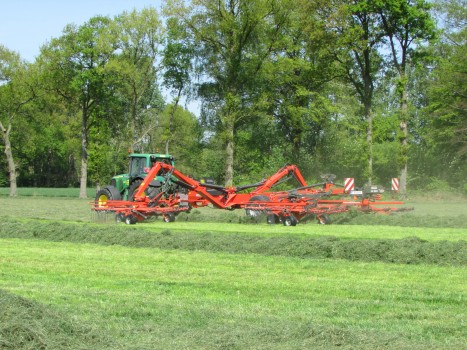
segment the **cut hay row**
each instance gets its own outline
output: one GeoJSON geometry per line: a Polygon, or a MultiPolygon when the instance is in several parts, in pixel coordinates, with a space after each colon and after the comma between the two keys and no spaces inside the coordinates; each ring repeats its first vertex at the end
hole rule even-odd
{"type": "Polygon", "coordinates": [[[467,240],[451,241],[428,241],[415,237],[411,237],[403,239],[341,239],[334,236],[310,237],[284,235],[268,237],[242,234],[230,234],[211,232],[203,233],[186,231],[182,232],[173,232],[168,228],[162,231],[154,232],[139,228],[130,228],[125,225],[85,225],[74,223],[49,222],[38,220],[25,220],[5,219],[0,228],[0,238],[40,239],[61,242],[90,243],[108,245],[119,245],[135,247],[147,247],[163,249],[175,249],[195,251],[199,250],[215,252],[240,253],[285,256],[312,259],[343,259],[355,261],[379,261],[391,263],[418,264],[467,265],[467,240]]]}

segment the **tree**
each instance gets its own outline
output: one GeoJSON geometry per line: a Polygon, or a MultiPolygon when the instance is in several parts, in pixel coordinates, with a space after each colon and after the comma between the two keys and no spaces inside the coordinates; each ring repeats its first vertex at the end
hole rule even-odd
{"type": "Polygon", "coordinates": [[[172,17],[167,19],[167,27],[166,40],[162,65],[164,70],[163,77],[165,86],[176,94],[175,95],[172,106],[167,125],[167,136],[165,146],[165,153],[169,155],[169,145],[174,139],[175,115],[183,92],[189,90],[190,86],[190,78],[193,67],[192,62],[193,56],[195,51],[194,46],[186,29],[177,18],[172,17]]]}
{"type": "Polygon", "coordinates": [[[335,78],[335,65],[328,49],[331,37],[325,30],[325,23],[317,15],[316,2],[302,1],[293,4],[282,17],[283,26],[280,32],[276,33],[276,43],[272,48],[270,57],[265,59],[264,72],[263,100],[268,101],[268,114],[273,116],[287,144],[292,146],[287,155],[287,159],[299,163],[300,155],[305,148],[303,143],[307,137],[307,153],[311,153],[318,143],[317,137],[312,140],[311,135],[317,136],[322,129],[325,119],[329,114],[329,99],[322,94],[325,84],[335,78]]]}
{"type": "Polygon", "coordinates": [[[372,183],[373,171],[373,142],[374,94],[378,76],[382,69],[382,59],[378,50],[381,45],[383,34],[376,14],[373,9],[373,0],[358,0],[342,4],[323,12],[326,16],[330,10],[329,30],[335,33],[337,45],[331,47],[334,51],[335,59],[340,63],[343,70],[343,78],[352,85],[363,108],[362,115],[367,124],[366,140],[368,149],[367,168],[368,183],[372,183]]]}
{"type": "Polygon", "coordinates": [[[434,47],[436,62],[428,83],[428,104],[425,109],[429,121],[425,127],[425,137],[430,146],[431,152],[438,156],[437,168],[441,171],[447,172],[445,180],[456,187],[464,185],[467,171],[467,84],[467,64],[465,58],[467,54],[467,12],[464,1],[443,1],[438,4],[442,23],[442,31],[440,35],[440,40],[434,47]]]}
{"type": "Polygon", "coordinates": [[[111,84],[107,84],[108,72],[104,69],[114,53],[113,39],[110,34],[109,28],[110,18],[97,16],[92,18],[80,27],[73,25],[67,25],[61,37],[54,39],[41,49],[41,59],[47,68],[44,67],[51,89],[61,97],[69,107],[68,114],[72,116],[79,115],[81,122],[81,156],[80,179],[80,198],[86,198],[86,191],[88,179],[88,149],[90,130],[99,118],[105,118],[104,103],[110,101],[114,88],[111,84]]]}
{"type": "Polygon", "coordinates": [[[177,18],[187,27],[191,34],[196,48],[195,62],[201,79],[198,89],[198,94],[203,101],[203,112],[206,119],[225,140],[225,185],[232,186],[234,171],[234,141],[236,127],[241,123],[246,123],[249,119],[248,111],[254,103],[254,96],[256,77],[261,68],[265,58],[270,54],[272,43],[277,39],[275,35],[283,25],[282,18],[276,15],[280,8],[281,1],[256,0],[252,1],[242,0],[237,1],[193,0],[188,5],[183,1],[175,1],[170,3],[166,10],[169,16],[177,18]]]}
{"type": "Polygon", "coordinates": [[[156,84],[159,61],[158,63],[159,46],[162,41],[162,25],[157,11],[151,7],[140,11],[124,12],[115,18],[112,24],[112,32],[116,39],[115,48],[117,53],[107,65],[107,69],[116,74],[116,83],[127,116],[128,133],[124,135],[129,141],[130,150],[137,147],[137,143],[143,139],[154,125],[154,120],[150,120],[152,115],[149,110],[160,111],[161,106],[152,104],[156,101],[155,97],[160,93],[156,84]]]}
{"type": "Polygon", "coordinates": [[[413,64],[416,57],[416,49],[422,44],[433,39],[435,35],[435,25],[429,13],[431,7],[425,0],[377,0],[375,8],[380,18],[384,34],[387,38],[392,60],[392,64],[397,73],[397,92],[399,96],[400,106],[399,118],[400,122],[401,163],[400,184],[400,192],[405,193],[407,189],[408,163],[408,136],[409,132],[408,125],[409,121],[408,104],[407,73],[408,65],[413,64]]]}
{"type": "Polygon", "coordinates": [[[0,130],[2,133],[2,139],[9,172],[10,196],[13,197],[17,195],[17,165],[12,151],[11,134],[12,130],[26,105],[33,100],[36,95],[34,85],[29,83],[28,78],[28,65],[22,61],[17,53],[9,50],[0,44],[0,130]]]}
{"type": "MultiPolygon", "coordinates": [[[[158,128],[156,128],[149,133],[150,139],[149,145],[151,150],[164,150],[168,153],[166,147],[170,139],[170,154],[174,155],[177,163],[177,167],[183,172],[192,173],[196,168],[198,164],[198,158],[200,151],[201,128],[198,121],[194,115],[180,106],[176,106],[172,104],[168,104],[164,110],[160,114],[158,118],[158,128]],[[174,126],[172,130],[170,125],[174,126]]],[[[199,174],[204,176],[206,174],[199,174]]]]}

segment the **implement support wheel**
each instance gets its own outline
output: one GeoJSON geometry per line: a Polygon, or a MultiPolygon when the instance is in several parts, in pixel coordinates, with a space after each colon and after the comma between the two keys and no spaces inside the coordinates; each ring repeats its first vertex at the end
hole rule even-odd
{"type": "Polygon", "coordinates": [[[331,224],[331,219],[329,215],[327,214],[320,214],[322,215],[318,215],[317,218],[319,224],[327,225],[331,224]]]}
{"type": "Polygon", "coordinates": [[[163,221],[168,223],[169,222],[173,222],[175,221],[175,217],[174,213],[168,213],[163,215],[163,221]]]}
{"type": "Polygon", "coordinates": [[[286,226],[296,226],[298,222],[298,221],[295,216],[291,215],[288,216],[283,218],[283,225],[286,226]]]}

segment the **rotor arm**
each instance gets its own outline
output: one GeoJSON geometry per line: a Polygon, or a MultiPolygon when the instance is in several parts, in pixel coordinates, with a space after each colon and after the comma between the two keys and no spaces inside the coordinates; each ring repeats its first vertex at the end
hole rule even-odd
{"type": "Polygon", "coordinates": [[[267,179],[255,190],[252,193],[256,194],[261,193],[268,191],[271,187],[277,183],[283,178],[292,174],[300,184],[302,186],[307,186],[306,182],[303,177],[301,173],[296,165],[291,165],[287,164],[278,171],[278,172],[267,179]]]}

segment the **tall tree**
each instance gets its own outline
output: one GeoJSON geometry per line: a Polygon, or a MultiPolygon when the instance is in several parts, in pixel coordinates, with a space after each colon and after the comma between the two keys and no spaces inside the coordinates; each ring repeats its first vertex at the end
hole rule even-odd
{"type": "Polygon", "coordinates": [[[198,92],[203,101],[204,110],[211,118],[210,123],[216,126],[217,132],[223,136],[225,143],[225,182],[227,186],[232,185],[234,172],[234,142],[235,130],[239,123],[244,122],[248,119],[247,109],[253,104],[251,90],[255,83],[255,79],[265,59],[271,51],[271,42],[278,38],[274,35],[282,26],[280,19],[276,14],[280,8],[281,0],[241,0],[237,1],[227,0],[193,0],[188,4],[184,1],[172,1],[166,9],[169,16],[179,18],[184,25],[188,28],[193,36],[197,50],[195,62],[201,76],[198,92]]]}
{"type": "Polygon", "coordinates": [[[108,76],[105,67],[113,55],[114,50],[113,39],[110,34],[109,28],[110,18],[97,16],[92,18],[82,26],[66,25],[62,36],[52,40],[41,49],[41,60],[48,66],[44,71],[48,72],[48,80],[52,89],[64,100],[69,107],[69,115],[79,115],[81,122],[81,156],[80,179],[80,198],[86,198],[86,191],[88,180],[88,150],[90,130],[99,118],[104,117],[102,106],[109,100],[114,89],[111,84],[106,84],[108,76]]]}
{"type": "Polygon", "coordinates": [[[431,79],[428,83],[428,105],[426,109],[429,123],[425,128],[427,140],[431,143],[434,154],[439,155],[438,167],[449,175],[444,179],[456,187],[465,185],[467,166],[467,63],[467,8],[464,1],[454,0],[449,0],[438,3],[442,30],[439,41],[435,46],[434,50],[437,60],[431,75],[431,79]]]}
{"type": "Polygon", "coordinates": [[[10,196],[13,197],[17,195],[17,164],[12,149],[11,133],[23,110],[26,104],[32,101],[36,94],[34,84],[28,78],[28,65],[20,59],[18,54],[8,49],[0,44],[0,130],[2,134],[2,139],[9,172],[10,196]]]}
{"type": "Polygon", "coordinates": [[[171,142],[175,140],[175,118],[182,94],[185,92],[189,94],[191,73],[193,68],[192,61],[194,53],[194,45],[186,29],[176,17],[168,18],[167,25],[166,41],[165,45],[163,62],[162,63],[164,72],[163,74],[164,84],[175,96],[171,107],[166,130],[165,153],[169,155],[169,146],[171,142]]]}
{"type": "Polygon", "coordinates": [[[148,120],[153,114],[149,110],[157,109],[161,106],[152,105],[154,98],[159,92],[156,82],[160,59],[158,63],[159,47],[162,42],[162,25],[157,12],[154,8],[150,7],[140,11],[124,12],[116,17],[112,24],[113,32],[116,39],[115,47],[118,53],[108,65],[108,69],[115,73],[117,77],[116,85],[121,93],[120,95],[128,116],[127,120],[129,132],[124,136],[131,141],[129,147],[133,148],[137,146],[137,142],[143,140],[154,124],[155,120],[148,120]]]}
{"type": "Polygon", "coordinates": [[[430,15],[430,11],[431,5],[425,0],[377,0],[375,3],[375,9],[379,15],[384,33],[387,38],[392,60],[392,64],[397,74],[397,92],[399,96],[400,106],[399,116],[400,124],[401,161],[400,184],[400,192],[405,193],[407,189],[408,163],[408,150],[409,118],[408,107],[407,70],[409,65],[414,63],[414,59],[416,59],[416,50],[422,43],[433,39],[435,35],[435,25],[430,15]]]}
{"type": "MultiPolygon", "coordinates": [[[[335,67],[332,55],[327,48],[331,43],[331,36],[326,33],[324,21],[316,15],[318,4],[314,1],[304,1],[295,2],[283,17],[284,25],[276,44],[273,48],[271,57],[265,62],[265,86],[261,88],[266,91],[268,101],[270,106],[269,113],[273,115],[287,143],[292,146],[287,158],[299,164],[305,138],[311,141],[310,135],[318,135],[322,129],[328,108],[328,99],[322,95],[325,84],[335,78],[335,67]]],[[[314,142],[308,142],[307,154],[311,152],[317,143],[316,137],[314,142]]]]}
{"type": "Polygon", "coordinates": [[[367,168],[368,183],[372,183],[373,171],[373,115],[374,95],[378,74],[382,68],[382,59],[378,49],[380,48],[383,36],[379,21],[374,9],[372,0],[357,0],[349,3],[345,2],[330,7],[328,11],[322,11],[323,15],[330,16],[328,27],[336,36],[336,46],[330,46],[334,51],[336,60],[341,63],[343,71],[343,78],[352,85],[362,106],[362,115],[367,124],[366,140],[368,149],[367,168]]]}

